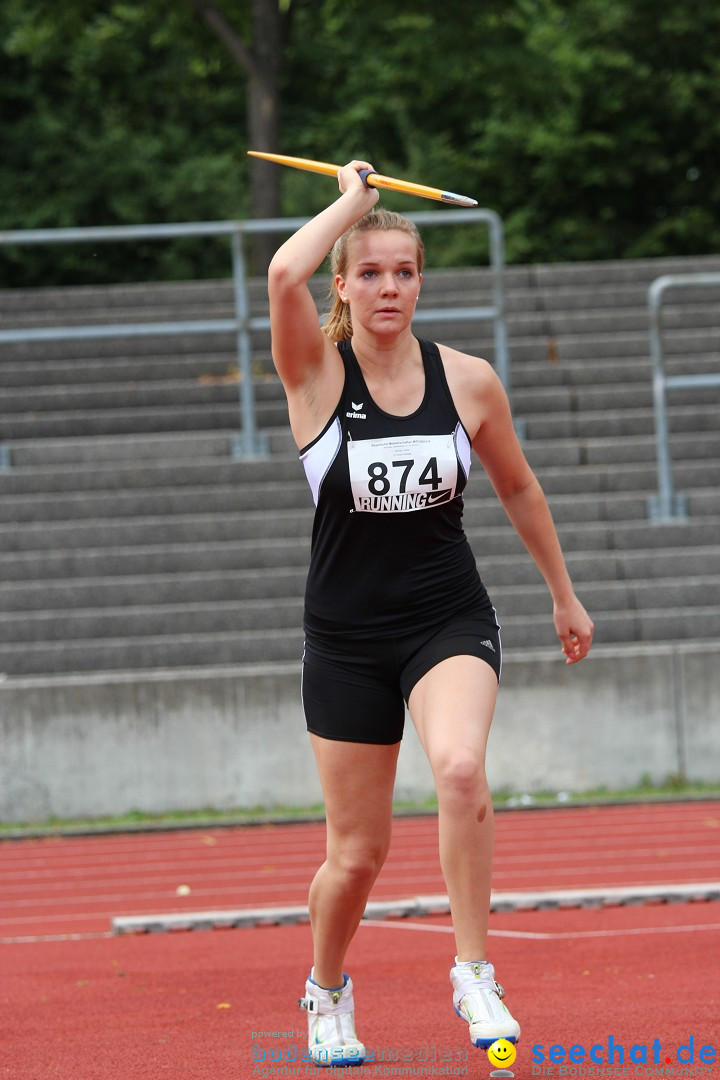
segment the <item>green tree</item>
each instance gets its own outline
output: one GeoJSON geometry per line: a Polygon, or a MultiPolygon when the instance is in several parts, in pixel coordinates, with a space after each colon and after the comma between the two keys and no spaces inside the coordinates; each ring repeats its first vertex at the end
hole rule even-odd
{"type": "Polygon", "coordinates": [[[720,244],[719,218],[720,188],[712,162],[720,131],[720,9],[671,0],[659,6],[646,0],[575,0],[568,2],[517,2],[502,20],[510,54],[516,57],[510,82],[516,89],[512,97],[502,92],[500,79],[492,79],[493,95],[486,121],[478,128],[475,143],[485,183],[496,188],[511,240],[511,256],[516,259],[587,259],[709,251],[720,244]]]}
{"type": "MultiPolygon", "coordinates": [[[[4,53],[0,83],[3,148],[0,169],[2,227],[9,229],[192,220],[248,216],[250,208],[245,150],[245,97],[243,81],[224,49],[210,40],[197,47],[198,22],[190,9],[167,0],[149,0],[142,4],[114,0],[101,4],[86,0],[71,0],[59,6],[50,0],[7,0],[0,11],[0,27],[4,53]]],[[[143,243],[99,248],[27,249],[2,255],[3,284],[60,280],[66,282],[201,274],[220,267],[220,252],[212,243],[143,243]]]]}
{"type": "MultiPolygon", "coordinates": [[[[0,157],[0,225],[5,228],[228,218],[273,213],[278,185],[284,214],[311,215],[332,197],[333,180],[257,162],[252,186],[247,148],[268,149],[340,162],[361,155],[385,172],[470,194],[504,217],[510,261],[547,261],[710,252],[720,249],[720,178],[714,165],[720,137],[720,6],[674,0],[500,0],[459,0],[445,9],[424,0],[252,0],[63,0],[6,0],[0,8],[0,103],[3,153],[0,157]],[[265,130],[247,119],[263,110],[272,114],[265,130]],[[272,31],[258,37],[259,18],[272,15],[272,31]],[[213,12],[225,28],[225,36],[207,22],[213,12]]],[[[205,242],[95,250],[67,249],[0,256],[2,283],[21,284],[228,273],[227,251],[205,242]]],[[[486,249],[481,229],[428,230],[431,263],[482,260],[486,249]]],[[[430,207],[401,195],[383,194],[383,203],[405,211],[430,207]]]]}
{"type": "MultiPolygon", "coordinates": [[[[713,251],[720,247],[720,182],[713,161],[720,138],[720,7],[667,0],[660,6],[647,0],[490,0],[480,4],[459,0],[449,14],[427,0],[396,4],[378,21],[373,5],[326,0],[320,37],[307,26],[296,37],[288,75],[295,92],[286,105],[286,132],[296,132],[296,142],[285,150],[333,159],[362,153],[380,169],[469,193],[504,216],[510,260],[547,261],[713,251]]],[[[443,243],[449,259],[477,257],[477,250],[469,233],[443,243]]],[[[296,194],[311,201],[308,180],[292,179],[285,182],[296,212],[296,194]]],[[[310,13],[302,8],[296,22],[309,24],[310,13]]]]}
{"type": "MultiPolygon", "coordinates": [[[[283,41],[285,17],[289,8],[289,0],[251,0],[249,27],[244,12],[234,12],[234,22],[222,7],[204,0],[188,0],[188,2],[242,70],[247,79],[247,128],[251,149],[275,152],[280,140],[280,102],[279,83],[283,57],[283,41]]],[[[280,180],[277,170],[265,171],[256,159],[250,159],[249,166],[251,211],[254,218],[274,218],[281,215],[280,180]]],[[[264,235],[256,238],[253,246],[256,269],[265,270],[276,245],[276,236],[264,235]]]]}

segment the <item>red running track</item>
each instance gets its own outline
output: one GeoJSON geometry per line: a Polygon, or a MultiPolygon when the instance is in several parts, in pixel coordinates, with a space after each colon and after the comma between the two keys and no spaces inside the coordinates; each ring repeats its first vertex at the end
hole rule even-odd
{"type": "MultiPolygon", "coordinates": [[[[324,825],[317,823],[81,837],[55,837],[0,843],[0,941],[40,935],[108,932],[112,916],[303,905],[312,875],[324,856],[324,825]]],[[[493,879],[495,891],[697,883],[720,880],[720,801],[644,805],[504,811],[496,815],[496,850],[493,879]]],[[[391,852],[370,899],[384,900],[445,893],[437,852],[437,822],[434,816],[397,819],[391,852]]]]}
{"type": "MultiPolygon", "coordinates": [[[[187,1080],[252,1080],[256,1077],[321,1077],[328,1072],[290,1063],[304,1052],[303,1014],[294,1006],[303,989],[311,948],[309,926],[296,925],[199,933],[173,933],[3,946],[0,988],[0,1077],[16,1080],[156,1080],[165,1076],[187,1080]]],[[[507,1000],[523,1029],[513,1070],[517,1080],[530,1080],[538,1046],[581,1046],[605,1057],[609,1039],[623,1047],[629,1077],[677,1075],[627,1063],[633,1047],[660,1045],[662,1062],[677,1070],[677,1053],[692,1038],[695,1053],[708,1044],[720,1053],[718,961],[720,950],[720,903],[583,910],[506,913],[491,917],[492,958],[507,992],[507,1000]]],[[[376,1059],[355,1074],[369,1080],[378,1076],[434,1077],[442,1063],[458,1071],[443,1074],[487,1078],[491,1072],[486,1055],[470,1046],[465,1028],[452,1011],[448,972],[454,951],[447,916],[360,926],[347,962],[355,983],[358,1029],[376,1059]]],[[[694,1076],[720,1076],[720,1068],[707,1066],[694,1076]]],[[[542,1076],[560,1076],[557,1064],[542,1076]]]]}
{"type": "MultiPolygon", "coordinates": [[[[4,842],[0,846],[0,1078],[19,1080],[132,1080],[170,1076],[184,1080],[328,1075],[297,1060],[304,1050],[303,1015],[295,1007],[308,968],[311,942],[308,925],[118,937],[107,936],[110,915],[172,910],[301,903],[323,846],[321,826],[294,826],[4,842]],[[190,885],[190,897],[176,897],[178,884],[190,885]],[[76,939],[47,940],[65,934],[90,935],[76,939]]],[[[720,1076],[720,902],[496,913],[491,918],[492,959],[523,1030],[513,1071],[516,1078],[563,1075],[548,1057],[551,1047],[599,1056],[599,1071],[564,1075],[668,1076],[693,1053],[693,1076],[720,1076]]],[[[685,804],[498,813],[496,888],[509,889],[717,881],[720,864],[720,803],[685,804]]],[[[375,1057],[355,1075],[432,1077],[438,1075],[491,1076],[486,1054],[471,1047],[463,1024],[453,1014],[447,973],[455,950],[448,917],[364,922],[354,940],[347,963],[355,981],[359,1031],[375,1057]]],[[[433,818],[398,820],[394,846],[374,898],[445,891],[438,872],[433,818]]]]}

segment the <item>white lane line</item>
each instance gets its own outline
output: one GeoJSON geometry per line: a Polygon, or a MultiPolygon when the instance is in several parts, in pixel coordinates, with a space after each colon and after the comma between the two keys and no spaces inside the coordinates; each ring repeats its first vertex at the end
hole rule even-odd
{"type": "MultiPolygon", "coordinates": [[[[569,940],[585,938],[594,938],[617,937],[669,933],[696,933],[720,931],[720,923],[617,929],[559,932],[540,932],[516,930],[490,929],[489,936],[504,938],[526,940],[569,940]]],[[[97,932],[35,935],[0,938],[0,945],[10,945],[107,939],[116,936],[111,932],[97,932]]],[[[359,924],[363,927],[432,933],[453,934],[453,927],[449,925],[428,925],[400,920],[365,919],[359,924]]]]}
{"type": "Polygon", "coordinates": [[[0,938],[0,945],[32,944],[69,941],[94,940],[106,938],[112,938],[114,935],[109,931],[105,932],[34,935],[4,938],[0,938]]]}
{"type": "MultiPolygon", "coordinates": [[[[527,940],[552,940],[615,937],[668,933],[698,933],[720,931],[720,923],[712,924],[694,924],[670,926],[559,932],[538,932],[514,930],[489,929],[489,936],[527,940]]],[[[445,926],[425,925],[421,923],[413,923],[402,920],[385,920],[365,919],[359,924],[364,927],[453,934],[453,927],[449,925],[445,926]]]]}

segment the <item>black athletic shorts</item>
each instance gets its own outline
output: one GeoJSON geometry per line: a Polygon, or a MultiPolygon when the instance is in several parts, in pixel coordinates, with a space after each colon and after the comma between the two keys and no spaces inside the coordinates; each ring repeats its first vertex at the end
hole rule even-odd
{"type": "Polygon", "coordinates": [[[500,632],[493,610],[474,616],[458,618],[431,630],[384,639],[355,639],[306,633],[302,670],[302,702],[308,731],[325,738],[343,741],[389,745],[399,742],[403,735],[405,707],[413,688],[420,678],[441,661],[457,655],[471,655],[486,660],[500,680],[502,660],[500,632]]]}

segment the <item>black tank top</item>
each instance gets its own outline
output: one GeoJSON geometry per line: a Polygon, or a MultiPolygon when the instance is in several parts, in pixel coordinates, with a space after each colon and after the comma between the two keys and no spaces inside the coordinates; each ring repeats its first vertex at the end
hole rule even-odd
{"type": "Polygon", "coordinates": [[[345,370],[345,382],[339,405],[322,433],[300,452],[316,506],[305,600],[305,629],[309,632],[360,637],[385,637],[443,624],[450,618],[492,608],[477,571],[475,560],[462,527],[463,497],[471,462],[471,445],[451,396],[437,344],[420,340],[425,376],[425,393],[420,407],[409,416],[394,416],[383,411],[373,402],[349,340],[338,343],[345,370]]]}

